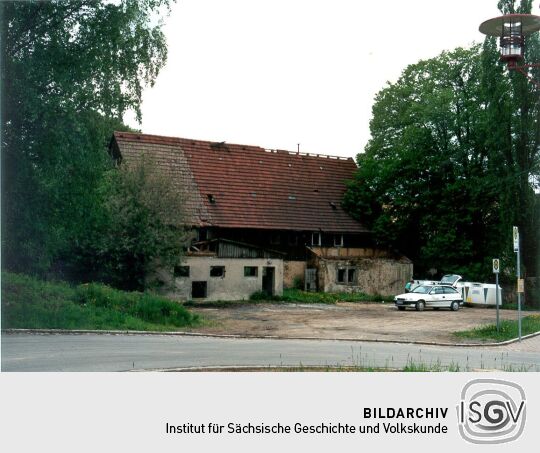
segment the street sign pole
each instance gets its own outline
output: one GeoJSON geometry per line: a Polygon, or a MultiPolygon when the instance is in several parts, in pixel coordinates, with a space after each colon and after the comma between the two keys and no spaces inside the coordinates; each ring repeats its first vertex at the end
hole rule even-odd
{"type": "Polygon", "coordinates": [[[500,329],[499,324],[499,274],[498,272],[494,275],[496,275],[496,321],[497,331],[498,333],[500,329]]]}
{"type": "MultiPolygon", "coordinates": [[[[521,327],[521,293],[518,287],[518,294],[517,292],[518,302],[518,331],[519,341],[521,342],[522,331],[521,327]]],[[[518,247],[517,256],[517,275],[518,283],[521,278],[520,267],[520,251],[518,247]]]]}
{"type": "Polygon", "coordinates": [[[493,273],[495,274],[496,280],[496,325],[497,331],[498,333],[500,329],[499,322],[499,284],[498,279],[500,268],[500,260],[498,259],[493,259],[493,273]]]}
{"type": "Polygon", "coordinates": [[[519,285],[521,277],[520,266],[520,249],[519,232],[518,227],[514,226],[513,229],[514,246],[514,250],[517,254],[517,276],[518,286],[517,290],[518,304],[518,331],[519,341],[521,342],[522,331],[521,326],[521,294],[519,285]]]}

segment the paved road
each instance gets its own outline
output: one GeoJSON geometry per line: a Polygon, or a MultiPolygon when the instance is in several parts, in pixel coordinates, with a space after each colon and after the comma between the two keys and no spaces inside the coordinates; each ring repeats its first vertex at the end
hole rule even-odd
{"type": "Polygon", "coordinates": [[[461,348],[422,346],[407,344],[376,343],[343,341],[235,339],[181,336],[143,335],[100,335],[28,334],[2,334],[2,371],[121,371],[147,369],[162,369],[183,367],[233,366],[304,365],[355,365],[385,367],[403,367],[409,360],[424,364],[459,365],[459,370],[491,369],[540,371],[540,337],[525,340],[522,344],[491,348],[461,348]]]}

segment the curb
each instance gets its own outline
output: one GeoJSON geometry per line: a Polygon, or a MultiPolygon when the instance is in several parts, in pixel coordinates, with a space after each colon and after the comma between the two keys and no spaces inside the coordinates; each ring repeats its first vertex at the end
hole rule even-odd
{"type": "MultiPolygon", "coordinates": [[[[227,334],[217,334],[190,332],[181,331],[173,332],[133,331],[103,330],[72,330],[50,329],[2,329],[2,334],[15,334],[19,333],[38,334],[53,334],[76,335],[94,334],[105,335],[140,335],[185,336],[233,339],[258,339],[281,340],[297,340],[355,342],[406,344],[413,344],[427,346],[460,347],[494,347],[507,345],[519,342],[519,338],[516,338],[496,343],[450,343],[411,341],[396,340],[374,339],[344,338],[301,337],[266,336],[227,334]]],[[[540,331],[522,336],[522,340],[528,339],[540,335],[540,331]]]]}

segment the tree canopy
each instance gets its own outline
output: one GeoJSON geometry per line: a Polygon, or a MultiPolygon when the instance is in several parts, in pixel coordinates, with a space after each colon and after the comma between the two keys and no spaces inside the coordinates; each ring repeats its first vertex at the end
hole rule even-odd
{"type": "MultiPolygon", "coordinates": [[[[487,38],[481,46],[444,52],[436,58],[409,65],[396,83],[389,84],[376,95],[370,127],[372,136],[364,152],[357,157],[359,170],[346,195],[345,205],[355,217],[372,228],[377,242],[386,246],[399,249],[413,259],[418,275],[434,267],[440,272],[460,272],[473,279],[484,279],[491,273],[491,258],[501,257],[506,269],[515,267],[511,243],[512,224],[520,227],[525,268],[529,276],[537,274],[538,230],[540,224],[537,213],[534,188],[540,173],[540,101],[538,89],[521,74],[508,71],[500,61],[495,39],[487,38]]],[[[540,62],[540,47],[537,36],[527,40],[526,61],[540,62]]],[[[516,12],[530,11],[530,1],[523,1],[516,12]]],[[[536,69],[531,74],[540,80],[540,72],[536,69]]],[[[509,7],[509,2],[500,2],[503,9],[509,7]]]]}
{"type": "Polygon", "coordinates": [[[140,160],[129,163],[123,163],[116,171],[108,171],[101,187],[100,216],[95,223],[90,235],[80,242],[76,256],[87,264],[92,263],[91,276],[95,279],[109,283],[119,288],[131,290],[143,289],[153,280],[160,268],[172,270],[179,260],[180,253],[190,236],[185,223],[185,215],[183,207],[185,196],[160,170],[151,156],[141,156],[140,160]]]}
{"type": "Polygon", "coordinates": [[[52,0],[54,1],[0,2],[2,59],[2,210],[3,266],[16,271],[45,273],[72,260],[73,254],[101,218],[99,208],[101,187],[111,163],[106,149],[113,130],[127,130],[122,121],[124,113],[131,109],[140,120],[141,97],[144,86],[152,84],[166,61],[167,53],[161,18],[168,12],[169,0],[122,0],[111,2],[96,0],[52,0]]]}

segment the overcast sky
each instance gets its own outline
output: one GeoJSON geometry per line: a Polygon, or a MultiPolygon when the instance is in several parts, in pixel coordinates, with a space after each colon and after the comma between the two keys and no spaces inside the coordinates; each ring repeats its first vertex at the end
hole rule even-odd
{"type": "Polygon", "coordinates": [[[165,30],[169,51],[168,61],[153,87],[145,90],[143,98],[143,121],[141,126],[128,119],[130,124],[147,133],[262,146],[296,151],[299,142],[301,151],[354,157],[369,141],[369,124],[374,96],[389,81],[394,83],[408,64],[436,56],[442,51],[470,45],[484,40],[478,29],[480,22],[499,15],[495,0],[382,0],[378,2],[359,0],[178,0],[166,22],[165,30]]]}

